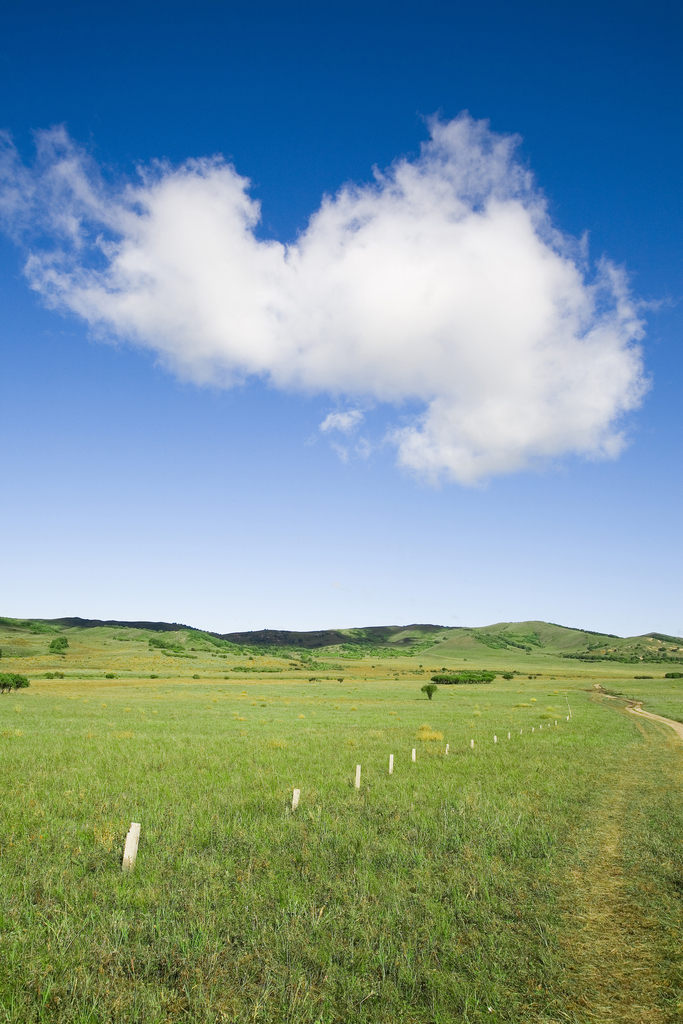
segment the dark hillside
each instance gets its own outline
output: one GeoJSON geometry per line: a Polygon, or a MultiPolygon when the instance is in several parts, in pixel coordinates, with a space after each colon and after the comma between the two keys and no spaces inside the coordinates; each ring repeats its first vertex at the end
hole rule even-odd
{"type": "MultiPolygon", "coordinates": [[[[219,634],[221,639],[240,645],[259,646],[296,647],[312,649],[342,645],[375,646],[390,642],[395,635],[405,633],[422,635],[426,633],[441,631],[448,627],[426,624],[414,624],[409,626],[381,626],[346,629],[311,631],[264,630],[219,634]]],[[[412,641],[410,635],[399,639],[400,644],[410,646],[412,641]]]]}
{"type": "MultiPolygon", "coordinates": [[[[143,629],[154,631],[175,631],[192,628],[183,624],[162,622],[136,621],[108,620],[88,619],[77,617],[61,617],[63,618],[32,620],[31,621],[70,628],[82,628],[113,627],[143,629]]],[[[20,624],[20,620],[3,620],[5,621],[20,624]]]]}

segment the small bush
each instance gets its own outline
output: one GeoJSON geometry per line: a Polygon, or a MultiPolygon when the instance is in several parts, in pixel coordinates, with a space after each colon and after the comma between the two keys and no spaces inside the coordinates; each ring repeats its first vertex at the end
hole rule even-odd
{"type": "Polygon", "coordinates": [[[425,693],[431,702],[433,695],[437,690],[437,686],[432,683],[428,683],[421,687],[421,692],[425,693]]]}
{"type": "Polygon", "coordinates": [[[200,679],[200,675],[199,674],[195,674],[191,677],[196,680],[200,679]]]}
{"type": "Polygon", "coordinates": [[[418,740],[425,742],[432,741],[438,741],[443,740],[443,733],[432,729],[430,725],[425,723],[418,729],[417,736],[418,740]]]}
{"type": "Polygon", "coordinates": [[[66,649],[70,646],[66,637],[58,637],[50,642],[48,650],[51,653],[63,654],[66,649]]]}
{"type": "Polygon", "coordinates": [[[674,679],[683,678],[683,672],[670,672],[665,674],[664,678],[670,679],[674,679]]]}
{"type": "Polygon", "coordinates": [[[110,679],[115,679],[116,677],[117,676],[113,673],[106,673],[105,676],[105,678],[110,679]]]}
{"type": "Polygon", "coordinates": [[[502,678],[506,680],[511,680],[515,677],[513,672],[503,672],[502,674],[502,678]]]}

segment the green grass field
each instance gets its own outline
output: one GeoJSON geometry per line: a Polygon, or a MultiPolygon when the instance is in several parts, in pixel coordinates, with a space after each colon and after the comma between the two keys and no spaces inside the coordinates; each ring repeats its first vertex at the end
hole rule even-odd
{"type": "Polygon", "coordinates": [[[121,629],[66,630],[70,647],[64,656],[48,654],[45,638],[14,629],[1,639],[3,670],[29,674],[31,688],[0,697],[2,805],[0,919],[0,1020],[11,1022],[300,1022],[603,1021],[674,1022],[683,1016],[681,957],[683,878],[682,744],[669,729],[631,717],[592,691],[595,682],[643,700],[656,713],[683,718],[681,680],[665,680],[662,666],[650,667],[651,680],[635,680],[633,665],[586,665],[539,653],[427,649],[410,658],[337,660],[328,651],[303,667],[271,655],[232,654],[226,659],[195,647],[192,660],[151,649],[145,640],[115,640],[121,629]],[[433,670],[465,666],[516,670],[510,681],[440,688],[431,703],[419,690],[433,670]],[[131,820],[143,825],[137,864],[131,876],[121,875],[122,846],[131,820]],[[301,804],[291,813],[292,788],[301,789],[301,804]],[[362,766],[361,789],[352,785],[358,763],[362,766]]]}

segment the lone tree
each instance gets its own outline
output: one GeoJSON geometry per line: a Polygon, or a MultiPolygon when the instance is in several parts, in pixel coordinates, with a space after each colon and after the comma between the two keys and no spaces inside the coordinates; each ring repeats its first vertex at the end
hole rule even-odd
{"type": "Polygon", "coordinates": [[[429,700],[432,700],[433,695],[437,690],[437,686],[431,683],[427,683],[421,688],[421,692],[426,693],[429,700]]]}
{"type": "Polygon", "coordinates": [[[25,676],[14,673],[0,673],[0,693],[10,692],[14,689],[24,688],[30,685],[29,679],[25,676]]]}
{"type": "Polygon", "coordinates": [[[58,637],[51,641],[49,648],[49,652],[52,653],[62,654],[69,646],[68,641],[66,637],[58,637]]]}

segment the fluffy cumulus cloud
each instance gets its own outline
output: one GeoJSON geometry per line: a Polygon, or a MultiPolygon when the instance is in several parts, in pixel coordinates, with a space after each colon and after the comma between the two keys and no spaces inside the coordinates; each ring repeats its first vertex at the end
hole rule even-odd
{"type": "MultiPolygon", "coordinates": [[[[387,429],[401,465],[434,480],[444,476],[467,484],[571,453],[592,457],[617,455],[624,443],[620,420],[639,403],[645,388],[639,347],[642,325],[623,273],[605,260],[591,269],[583,246],[555,229],[531,174],[515,160],[516,138],[494,134],[486,124],[463,115],[449,122],[432,121],[429,138],[415,160],[401,159],[367,185],[349,185],[325,199],[300,236],[289,245],[256,237],[260,206],[249,194],[249,182],[221,158],[189,160],[178,168],[161,163],[140,169],[134,182],[106,179],[90,157],[57,128],[38,135],[36,164],[24,166],[8,138],[3,143],[1,211],[7,227],[28,249],[25,271],[32,287],[55,307],[79,315],[99,334],[128,340],[154,350],[171,369],[196,381],[229,385],[255,375],[277,387],[324,394],[351,403],[395,406],[394,426],[387,429]]],[[[329,415],[322,428],[350,432],[363,418],[357,410],[329,415]]]]}

